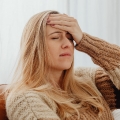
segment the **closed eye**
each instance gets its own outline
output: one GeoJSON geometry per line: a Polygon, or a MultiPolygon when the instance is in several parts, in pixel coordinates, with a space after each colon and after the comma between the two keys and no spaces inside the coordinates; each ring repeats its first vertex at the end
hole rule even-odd
{"type": "Polygon", "coordinates": [[[61,37],[53,37],[55,38],[51,38],[54,39],[59,39],[61,37]]]}

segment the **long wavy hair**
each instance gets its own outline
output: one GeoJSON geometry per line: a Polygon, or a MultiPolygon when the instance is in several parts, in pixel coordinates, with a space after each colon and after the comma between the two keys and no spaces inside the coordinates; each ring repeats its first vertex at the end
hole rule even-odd
{"type": "Polygon", "coordinates": [[[12,83],[8,85],[8,87],[6,91],[6,100],[8,96],[12,96],[17,93],[18,95],[18,92],[24,92],[28,90],[34,90],[38,92],[43,92],[49,97],[56,103],[58,107],[57,108],[59,116],[63,119],[69,114],[73,114],[75,112],[79,115],[79,110],[85,110],[89,108],[91,106],[95,108],[98,112],[96,113],[101,113],[104,109],[103,105],[102,100],[97,91],[95,91],[93,87],[91,87],[92,83],[84,82],[86,80],[79,80],[79,78],[78,77],[74,75],[73,64],[73,62],[71,66],[68,70],[65,70],[59,86],[59,87],[54,88],[49,80],[48,81],[50,68],[49,69],[48,61],[50,61],[50,57],[47,46],[46,39],[46,25],[47,17],[51,14],[60,14],[56,11],[45,11],[35,15],[29,20],[24,29],[21,40],[20,52],[20,56],[18,64],[16,70],[14,74],[12,83]]]}

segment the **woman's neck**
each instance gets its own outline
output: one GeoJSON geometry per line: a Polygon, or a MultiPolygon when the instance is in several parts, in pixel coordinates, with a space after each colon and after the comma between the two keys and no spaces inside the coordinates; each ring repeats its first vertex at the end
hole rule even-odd
{"type": "Polygon", "coordinates": [[[57,85],[58,87],[61,80],[63,77],[64,71],[62,71],[52,70],[54,69],[50,70],[49,74],[50,72],[50,75],[49,76],[51,81],[54,87],[55,86],[56,87],[57,85]]]}

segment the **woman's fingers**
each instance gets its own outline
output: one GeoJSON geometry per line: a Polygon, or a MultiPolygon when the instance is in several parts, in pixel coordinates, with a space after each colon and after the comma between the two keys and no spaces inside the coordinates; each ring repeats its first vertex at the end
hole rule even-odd
{"type": "Polygon", "coordinates": [[[64,31],[68,31],[70,34],[69,29],[71,28],[67,26],[63,26],[56,24],[52,24],[51,26],[56,28],[59,29],[63,30],[64,31]]]}
{"type": "Polygon", "coordinates": [[[46,24],[51,24],[64,26],[71,26],[72,23],[71,22],[63,21],[64,20],[61,20],[57,21],[50,21],[46,24]]]}
{"type": "Polygon", "coordinates": [[[80,39],[81,41],[82,36],[82,32],[78,24],[77,20],[72,17],[70,17],[64,14],[50,14],[48,19],[47,24],[49,24],[53,27],[59,29],[69,32],[73,37],[76,43],[79,43],[80,39]]]}
{"type": "Polygon", "coordinates": [[[48,21],[57,21],[61,20],[71,22],[75,19],[74,18],[66,16],[67,15],[59,15],[59,17],[56,13],[56,16],[51,15],[53,16],[49,16],[48,21]]]}
{"type": "MultiPolygon", "coordinates": [[[[47,24],[56,25],[66,26],[70,27],[74,26],[76,21],[75,20],[74,18],[70,17],[66,16],[68,15],[55,14],[51,14],[48,19],[47,24]]],[[[60,28],[65,28],[63,27],[62,27],[60,28]]]]}
{"type": "Polygon", "coordinates": [[[65,14],[51,14],[48,16],[54,16],[52,17],[56,16],[54,17],[59,16],[68,16],[68,15],[64,13],[65,14]]]}

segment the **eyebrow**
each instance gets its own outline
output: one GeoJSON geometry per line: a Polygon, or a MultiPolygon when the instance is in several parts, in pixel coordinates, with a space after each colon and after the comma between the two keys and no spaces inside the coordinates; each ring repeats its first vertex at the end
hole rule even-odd
{"type": "Polygon", "coordinates": [[[51,33],[47,36],[49,36],[55,33],[63,33],[59,31],[56,31],[51,33]]]}

